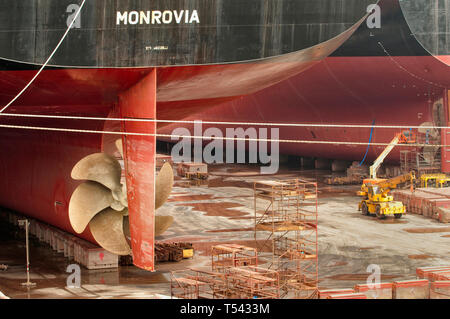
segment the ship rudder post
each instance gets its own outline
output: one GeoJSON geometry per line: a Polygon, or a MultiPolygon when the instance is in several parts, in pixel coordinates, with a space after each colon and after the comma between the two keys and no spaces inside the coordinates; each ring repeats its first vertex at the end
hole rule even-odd
{"type": "MultiPolygon", "coordinates": [[[[122,138],[125,172],[127,191],[131,244],[134,265],[145,270],[154,271],[155,215],[155,168],[156,146],[156,137],[147,135],[128,135],[124,134],[122,138]]],[[[140,81],[132,87],[119,95],[119,109],[121,118],[126,119],[135,118],[152,120],[156,119],[156,70],[155,68],[140,81]]],[[[156,122],[122,121],[122,129],[123,133],[137,133],[156,134],[156,122]]]]}

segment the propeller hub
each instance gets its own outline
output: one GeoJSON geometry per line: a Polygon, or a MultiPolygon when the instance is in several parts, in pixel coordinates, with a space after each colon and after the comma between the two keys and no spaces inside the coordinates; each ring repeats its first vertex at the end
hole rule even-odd
{"type": "Polygon", "coordinates": [[[128,207],[128,203],[126,194],[126,190],[121,183],[121,186],[116,188],[112,190],[112,196],[116,202],[122,206],[123,206],[121,210],[126,207],[128,207]]]}

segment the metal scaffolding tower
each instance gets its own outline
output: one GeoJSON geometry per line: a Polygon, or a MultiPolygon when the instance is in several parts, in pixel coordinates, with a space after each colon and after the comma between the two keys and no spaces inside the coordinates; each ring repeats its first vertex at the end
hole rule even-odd
{"type": "Polygon", "coordinates": [[[176,271],[171,272],[171,297],[181,299],[224,299],[229,295],[228,291],[226,274],[222,273],[218,273],[197,269],[188,269],[184,270],[176,271]]]}
{"type": "Polygon", "coordinates": [[[441,172],[441,149],[431,146],[434,144],[440,144],[440,137],[431,137],[419,132],[417,139],[417,143],[423,145],[430,144],[430,146],[416,147],[409,147],[401,151],[400,152],[400,164],[402,173],[407,173],[411,171],[415,171],[419,177],[423,174],[437,173],[441,172]]]}
{"type": "Polygon", "coordinates": [[[231,267],[225,268],[223,273],[212,272],[203,270],[193,269],[178,271],[171,272],[171,297],[182,299],[277,299],[280,295],[280,284],[278,272],[271,270],[250,266],[244,267],[231,267]]]}
{"type": "Polygon", "coordinates": [[[295,179],[283,181],[263,181],[254,183],[255,241],[259,244],[258,251],[271,251],[271,260],[267,268],[278,272],[280,276],[280,285],[281,297],[292,298],[316,298],[318,289],[318,255],[317,232],[318,205],[317,198],[317,183],[295,179]],[[260,238],[265,238],[261,242],[260,238]]]}

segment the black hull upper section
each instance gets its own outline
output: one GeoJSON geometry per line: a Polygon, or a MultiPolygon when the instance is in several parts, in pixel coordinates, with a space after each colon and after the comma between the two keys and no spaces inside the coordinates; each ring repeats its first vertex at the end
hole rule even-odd
{"type": "Polygon", "coordinates": [[[366,23],[362,24],[352,37],[332,55],[341,57],[364,56],[370,57],[383,56],[416,56],[441,55],[450,55],[450,29],[449,25],[450,21],[450,16],[448,13],[450,9],[450,0],[410,0],[406,1],[392,0],[382,0],[378,3],[381,9],[381,28],[369,28],[366,23]],[[436,23],[429,23],[433,21],[436,23]]]}
{"type": "Polygon", "coordinates": [[[425,49],[434,55],[448,55],[450,52],[450,0],[429,0],[425,1],[421,0],[412,0],[408,1],[401,1],[400,3],[402,10],[414,37],[422,44],[425,49]]]}
{"type": "MultiPolygon", "coordinates": [[[[367,6],[378,0],[153,0],[88,0],[74,26],[49,64],[51,66],[76,67],[135,67],[208,64],[248,61],[275,56],[308,48],[335,37],[351,27],[366,14],[367,6]]],[[[0,0],[0,58],[38,65],[44,63],[59,41],[73,18],[81,0],[32,0],[22,1],[0,0]]],[[[9,63],[9,68],[19,65],[9,63]]]]}

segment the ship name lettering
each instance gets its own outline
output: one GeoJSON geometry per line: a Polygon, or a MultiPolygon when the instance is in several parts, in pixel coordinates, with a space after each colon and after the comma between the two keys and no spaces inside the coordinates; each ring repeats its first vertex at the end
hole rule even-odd
{"type": "Polygon", "coordinates": [[[183,23],[188,24],[200,23],[199,15],[197,10],[189,11],[191,10],[166,10],[164,11],[155,10],[151,11],[117,11],[116,16],[116,24],[118,25],[122,24],[126,25],[129,24],[133,25],[140,24],[169,24],[174,23],[179,24],[183,23]]]}

